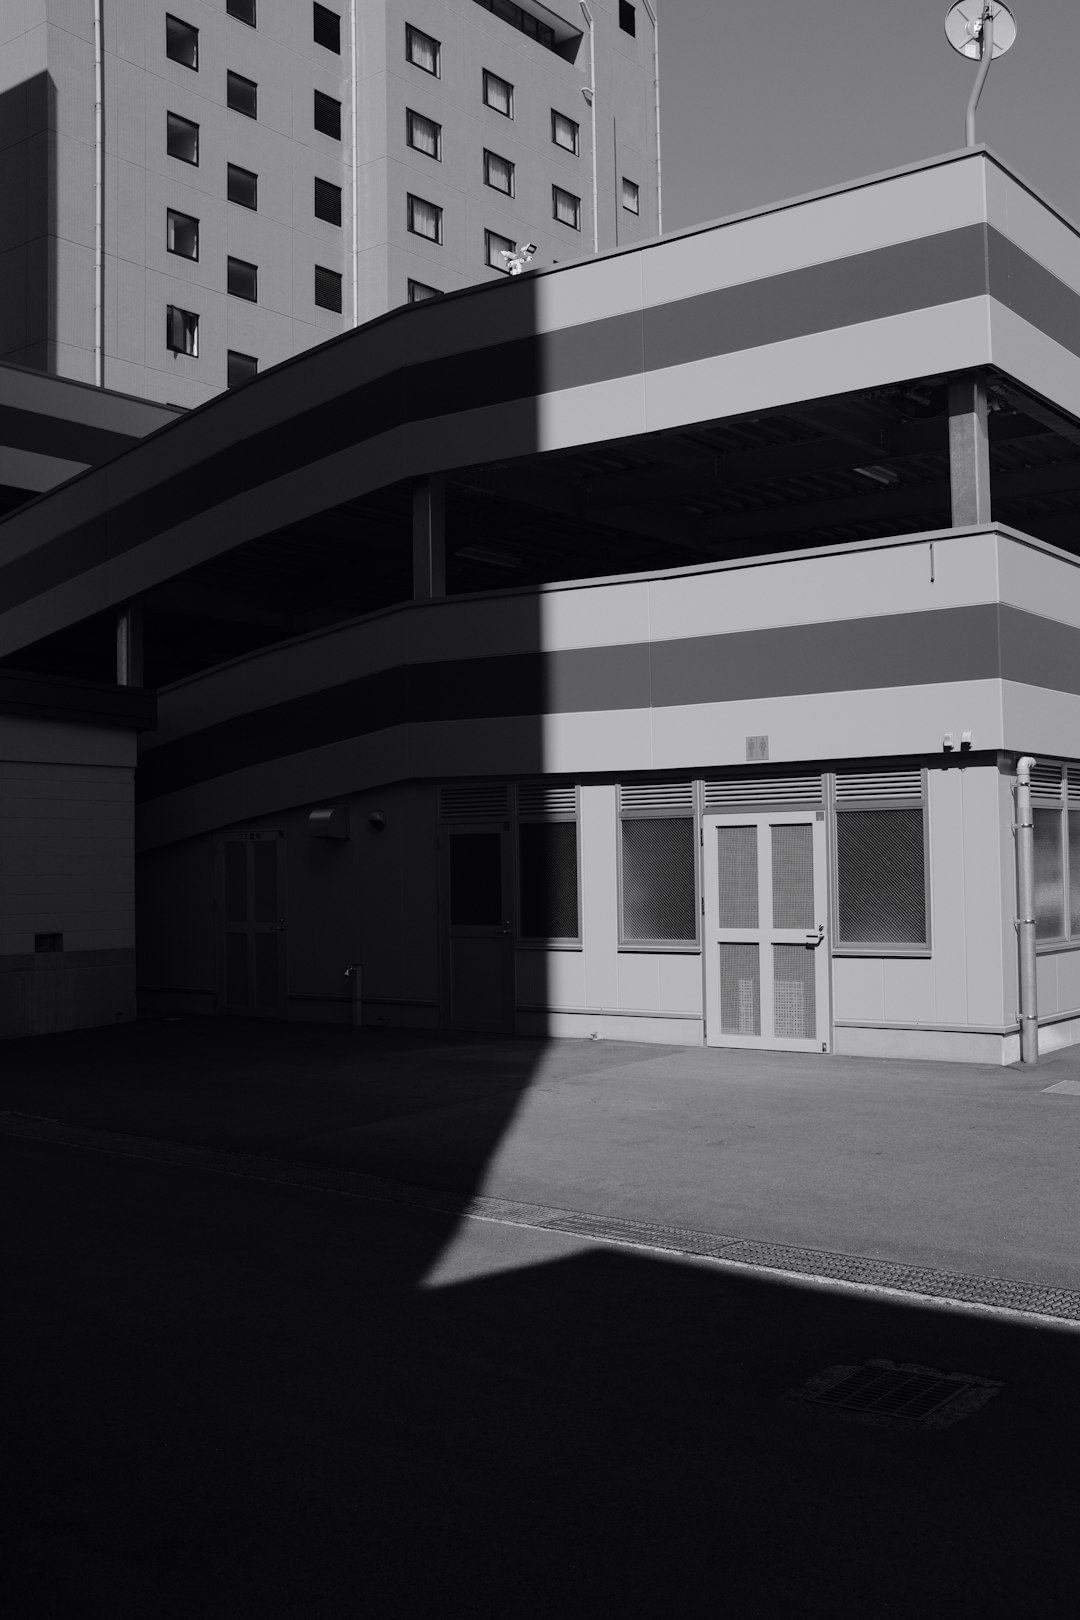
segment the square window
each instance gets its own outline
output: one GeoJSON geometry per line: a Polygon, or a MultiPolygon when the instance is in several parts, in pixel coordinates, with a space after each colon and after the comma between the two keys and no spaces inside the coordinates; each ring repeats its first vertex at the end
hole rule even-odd
{"type": "Polygon", "coordinates": [[[578,874],[578,836],[576,821],[520,822],[517,837],[519,915],[520,938],[534,940],[548,939],[575,940],[579,938],[578,874]]]}
{"type": "Polygon", "coordinates": [[[553,199],[553,215],[555,219],[575,229],[580,231],[580,213],[581,205],[580,198],[558,186],[554,185],[552,189],[553,199]]]}
{"type": "Polygon", "coordinates": [[[483,99],[485,104],[505,116],[513,119],[513,85],[485,69],[483,73],[483,99]]]}
{"type": "Polygon", "coordinates": [[[172,112],[167,112],[167,154],[189,164],[198,165],[199,157],[199,125],[172,112]]]}
{"type": "Polygon", "coordinates": [[[258,370],[258,361],[256,357],[235,351],[229,350],[227,356],[227,387],[233,388],[255,376],[258,370]]]}
{"type": "Polygon", "coordinates": [[[441,162],[441,144],[442,126],[436,122],[407,108],[407,145],[441,162]]]}
{"type": "Polygon", "coordinates": [[[314,288],[315,304],[319,307],[338,313],[342,312],[342,275],[325,267],[316,265],[314,271],[314,288]]]}
{"type": "Polygon", "coordinates": [[[257,266],[230,256],[227,261],[227,290],[230,295],[253,302],[257,302],[257,266]]]}
{"type": "Polygon", "coordinates": [[[621,823],[620,864],[621,940],[640,942],[695,943],[697,936],[696,832],[693,817],[622,818],[621,823]]]}
{"type": "Polygon", "coordinates": [[[167,347],[171,352],[196,357],[198,353],[198,326],[199,318],[197,314],[168,304],[167,309],[167,347]]]}
{"type": "Polygon", "coordinates": [[[227,74],[227,107],[253,119],[257,118],[257,84],[250,80],[230,70],[227,74]]]}
{"type": "Polygon", "coordinates": [[[316,217],[336,226],[340,226],[342,221],[342,188],[317,177],[314,181],[314,211],[316,217]]]}
{"type": "Polygon", "coordinates": [[[622,207],[636,215],[640,213],[639,185],[623,176],[621,185],[622,193],[622,207]]]}
{"type": "Polygon", "coordinates": [[[441,76],[441,46],[439,41],[407,23],[406,28],[406,57],[408,62],[435,76],[441,76]]]}
{"type": "Polygon", "coordinates": [[[440,290],[409,278],[407,286],[407,297],[410,304],[425,301],[429,299],[441,296],[440,290]]]}
{"type": "Polygon", "coordinates": [[[579,124],[552,108],[551,118],[553,143],[575,154],[579,153],[579,124]]]}
{"type": "Polygon", "coordinates": [[[442,208],[425,200],[410,194],[407,199],[407,227],[409,231],[437,243],[442,243],[442,208]]]}
{"type": "Polygon", "coordinates": [[[226,9],[228,15],[254,28],[256,24],[256,0],[227,0],[226,9]]]}
{"type": "Polygon", "coordinates": [[[342,106],[341,102],[315,89],[314,94],[314,129],[336,140],[341,140],[341,116],[342,106]]]}
{"type": "Polygon", "coordinates": [[[194,70],[198,70],[198,29],[172,15],[166,14],[166,53],[168,58],[194,70]]]}
{"type": "Polygon", "coordinates": [[[341,19],[339,14],[320,4],[313,3],[313,38],[315,43],[337,54],[341,52],[340,33],[341,19]]]}
{"type": "Polygon", "coordinates": [[[516,241],[495,232],[485,229],[485,263],[490,267],[509,274],[508,256],[516,252],[516,241]]]}
{"type": "Polygon", "coordinates": [[[483,155],[484,177],[485,184],[509,196],[513,196],[515,187],[515,166],[511,161],[485,149],[483,155]]]}
{"type": "Polygon", "coordinates": [[[171,209],[167,209],[167,252],[193,260],[199,260],[199,219],[171,209]]]}
{"type": "Polygon", "coordinates": [[[927,939],[923,808],[898,808],[836,811],[837,880],[839,943],[855,945],[926,945],[927,939]]]}
{"type": "Polygon", "coordinates": [[[632,36],[636,36],[636,20],[635,7],[627,0],[619,0],[619,26],[623,31],[632,36]]]}
{"type": "Polygon", "coordinates": [[[227,165],[227,195],[229,201],[256,211],[258,204],[258,175],[231,163],[227,165]]]}

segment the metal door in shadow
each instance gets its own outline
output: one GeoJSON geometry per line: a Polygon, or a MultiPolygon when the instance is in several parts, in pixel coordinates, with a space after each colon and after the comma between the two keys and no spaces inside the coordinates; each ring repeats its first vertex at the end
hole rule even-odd
{"type": "Polygon", "coordinates": [[[512,906],[511,842],[508,824],[477,823],[443,828],[442,837],[445,992],[444,1013],[453,1028],[506,1032],[514,1026],[514,972],[512,906]]]}
{"type": "Polygon", "coordinates": [[[221,976],[223,1009],[227,1013],[278,1018],[286,1014],[285,897],[285,831],[276,828],[228,832],[221,839],[221,976]]]}

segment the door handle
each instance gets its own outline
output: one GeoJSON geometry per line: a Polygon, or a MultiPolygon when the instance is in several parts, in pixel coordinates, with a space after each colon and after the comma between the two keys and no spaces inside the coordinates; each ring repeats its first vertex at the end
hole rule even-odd
{"type": "Polygon", "coordinates": [[[806,939],[806,943],[808,947],[815,948],[822,943],[824,935],[824,925],[819,925],[817,934],[807,932],[806,939]]]}

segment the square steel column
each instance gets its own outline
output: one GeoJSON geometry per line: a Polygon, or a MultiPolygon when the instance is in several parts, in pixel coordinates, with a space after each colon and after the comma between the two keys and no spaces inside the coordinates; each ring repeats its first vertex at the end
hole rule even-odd
{"type": "Polygon", "coordinates": [[[143,615],[141,598],[136,597],[121,605],[118,610],[116,624],[116,677],[118,685],[142,687],[143,681],[143,615]]]}
{"type": "Polygon", "coordinates": [[[987,422],[987,400],[985,379],[980,376],[968,376],[951,381],[948,390],[949,442],[952,526],[961,527],[988,524],[991,520],[990,472],[987,422]]]}
{"type": "Polygon", "coordinates": [[[445,539],[445,495],[443,478],[431,477],[420,482],[413,491],[413,600],[425,600],[446,596],[445,539]]]}

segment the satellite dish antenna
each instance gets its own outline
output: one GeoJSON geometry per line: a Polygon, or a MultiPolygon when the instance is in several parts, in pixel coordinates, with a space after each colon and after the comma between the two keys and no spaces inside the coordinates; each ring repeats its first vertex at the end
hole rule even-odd
{"type": "Polygon", "coordinates": [[[1017,33],[1016,23],[1009,9],[999,0],[956,0],[947,14],[945,29],[950,45],[961,55],[981,63],[967,108],[965,130],[965,144],[969,147],[975,146],[974,127],[975,112],[992,60],[1008,51],[1015,41],[1017,33]]]}

